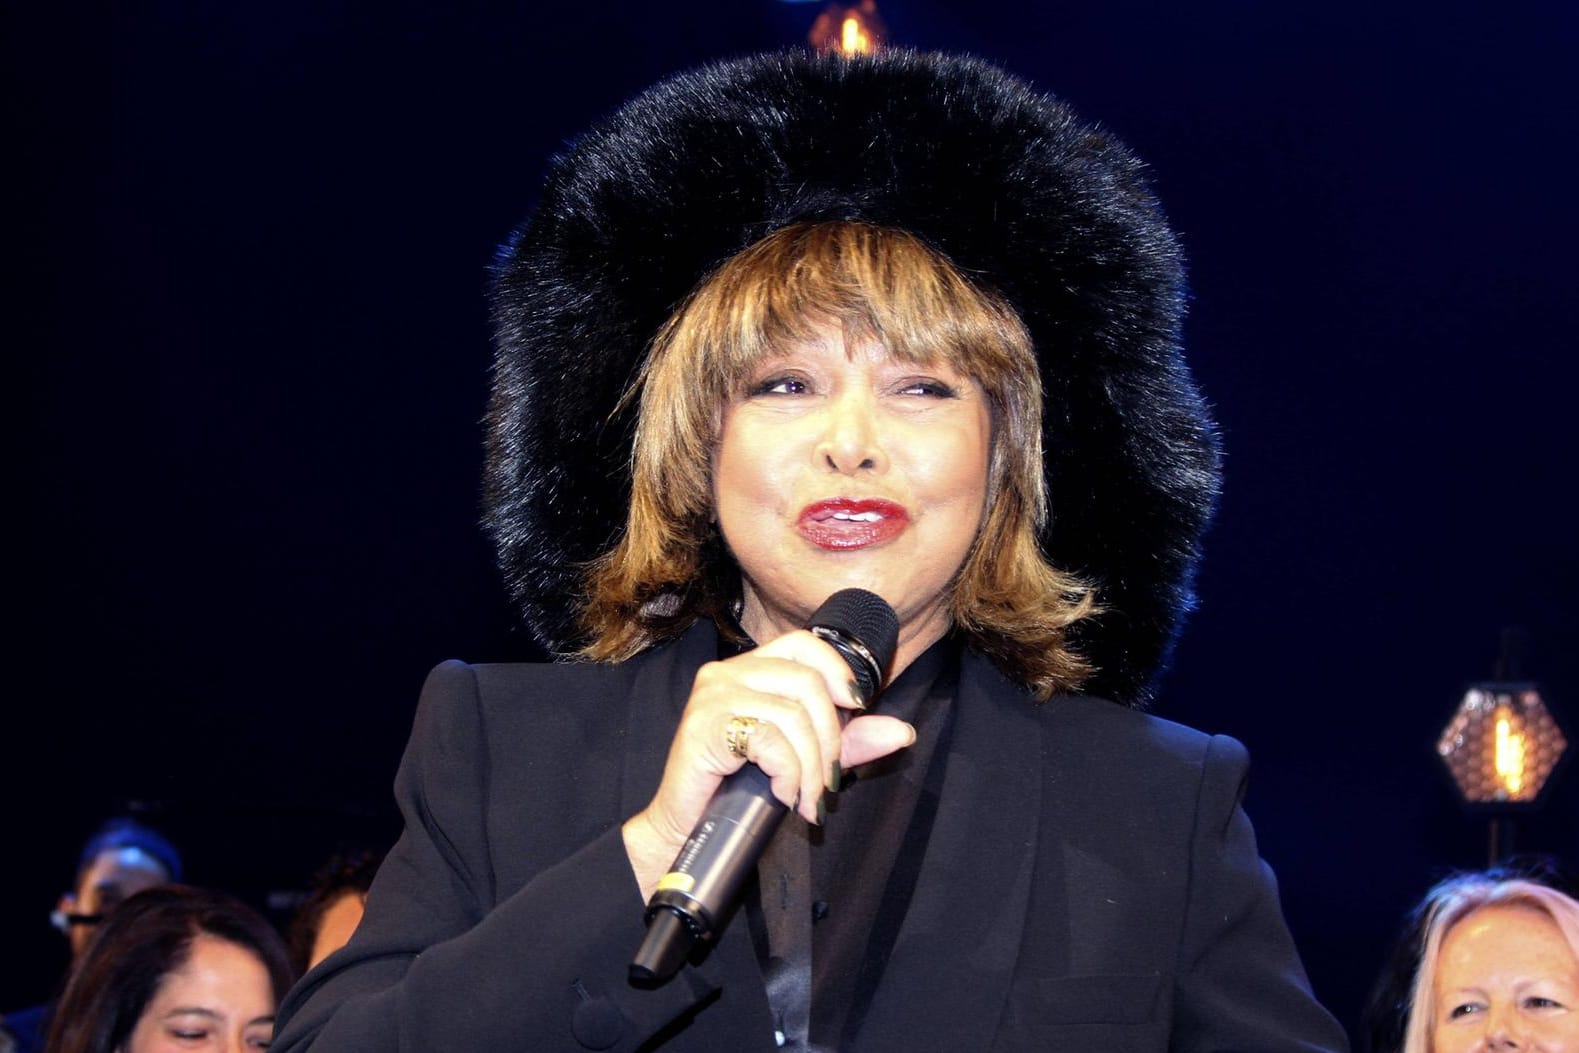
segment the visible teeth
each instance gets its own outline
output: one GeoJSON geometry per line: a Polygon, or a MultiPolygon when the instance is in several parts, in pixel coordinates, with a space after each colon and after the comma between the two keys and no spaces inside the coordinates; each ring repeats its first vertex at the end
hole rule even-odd
{"type": "Polygon", "coordinates": [[[881,518],[878,513],[872,512],[853,513],[841,512],[835,512],[833,518],[838,520],[858,522],[876,522],[881,518]]]}

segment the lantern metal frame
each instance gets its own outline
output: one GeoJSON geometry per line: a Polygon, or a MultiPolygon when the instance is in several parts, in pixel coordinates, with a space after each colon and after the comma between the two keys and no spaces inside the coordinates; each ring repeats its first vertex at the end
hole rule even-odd
{"type": "Polygon", "coordinates": [[[1561,711],[1537,682],[1524,680],[1483,680],[1466,684],[1445,721],[1438,725],[1431,747],[1437,758],[1439,770],[1467,815],[1486,820],[1488,825],[1488,864],[1495,865],[1514,851],[1514,820],[1541,809],[1552,796],[1552,788],[1562,777],[1575,751],[1574,736],[1561,711]],[[1527,798],[1473,799],[1457,774],[1442,744],[1455,724],[1461,720],[1472,691],[1492,697],[1534,694],[1542,711],[1561,740],[1561,745],[1543,780],[1532,796],[1527,798]]]}

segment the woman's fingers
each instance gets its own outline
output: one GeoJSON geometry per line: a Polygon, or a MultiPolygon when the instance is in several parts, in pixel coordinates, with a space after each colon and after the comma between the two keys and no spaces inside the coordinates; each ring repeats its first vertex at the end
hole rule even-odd
{"type": "Polygon", "coordinates": [[[765,657],[780,658],[816,670],[824,680],[828,697],[838,708],[859,710],[865,707],[856,688],[854,675],[849,665],[826,641],[807,630],[798,630],[784,635],[748,654],[765,657]]]}
{"type": "MultiPolygon", "coordinates": [[[[808,632],[788,634],[744,655],[707,666],[696,677],[695,700],[704,688],[718,688],[728,704],[734,701],[728,693],[742,688],[801,707],[810,719],[818,753],[821,783],[829,789],[837,785],[838,734],[842,725],[837,710],[854,708],[849,667],[834,649],[808,632]],[[835,668],[843,669],[843,681],[835,678],[835,668]]],[[[796,735],[797,728],[784,728],[798,748],[803,744],[796,735]]],[[[808,800],[817,797],[808,788],[808,800]]]]}
{"type": "MultiPolygon", "coordinates": [[[[755,764],[769,776],[776,797],[815,823],[817,817],[817,802],[828,785],[828,774],[840,751],[839,727],[830,703],[808,704],[799,697],[756,691],[749,686],[755,677],[745,676],[732,683],[733,690],[713,732],[704,732],[710,740],[722,746],[731,759],[725,762],[731,772],[739,767],[741,759],[755,764]],[[739,730],[741,720],[754,722],[743,735],[739,730]],[[744,745],[744,756],[731,747],[732,737],[737,745],[744,745]]],[[[782,677],[771,677],[772,683],[782,686],[786,681],[804,690],[809,672],[796,666],[782,677]]]]}
{"type": "Polygon", "coordinates": [[[825,641],[806,631],[796,631],[732,659],[705,664],[697,674],[657,792],[635,825],[660,854],[671,846],[677,851],[707,806],[722,779],[750,761],[769,777],[774,795],[814,824],[824,815],[822,794],[839,783],[841,769],[892,753],[913,741],[913,730],[894,718],[862,716],[845,724],[851,713],[862,709],[848,664],[825,641]]]}
{"type": "Polygon", "coordinates": [[[785,661],[771,660],[766,670],[758,663],[711,663],[698,672],[691,697],[671,747],[662,782],[647,810],[653,823],[678,844],[688,835],[723,779],[749,761],[758,765],[770,778],[775,796],[813,822],[817,816],[817,805],[840,750],[838,719],[818,673],[785,661]],[[731,740],[746,756],[731,750],[731,740]]]}
{"type": "Polygon", "coordinates": [[[823,789],[819,781],[816,757],[808,757],[804,748],[798,750],[780,725],[769,719],[735,716],[723,735],[727,743],[743,721],[748,727],[732,737],[742,748],[736,755],[760,768],[768,775],[774,796],[787,805],[798,809],[804,817],[810,811],[809,821],[817,821],[816,802],[823,789]]]}
{"type": "Polygon", "coordinates": [[[913,726],[895,717],[874,714],[851,719],[844,729],[842,737],[841,762],[846,769],[881,758],[913,744],[917,734],[913,726]]]}

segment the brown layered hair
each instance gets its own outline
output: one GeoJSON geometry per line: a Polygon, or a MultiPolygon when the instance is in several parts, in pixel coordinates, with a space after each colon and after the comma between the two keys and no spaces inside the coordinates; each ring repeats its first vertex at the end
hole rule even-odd
{"type": "Polygon", "coordinates": [[[1000,297],[972,283],[943,255],[910,233],[851,220],[788,225],[744,250],[703,281],[660,330],[628,399],[639,398],[630,510],[625,531],[613,549],[591,566],[582,623],[591,641],[580,653],[590,659],[618,662],[682,631],[699,617],[712,617],[727,635],[739,636],[729,612],[740,596],[739,575],[713,522],[712,463],[725,406],[738,397],[755,363],[788,344],[815,340],[824,326],[839,326],[849,348],[873,341],[896,359],[920,365],[942,362],[979,383],[993,408],[993,438],[984,518],[972,548],[950,586],[949,612],[965,641],[1041,698],[1077,687],[1091,670],[1064,642],[1067,627],[1096,610],[1089,587],[1047,562],[1036,539],[1047,513],[1041,442],[1042,391],[1035,352],[1018,316],[1000,297]]]}

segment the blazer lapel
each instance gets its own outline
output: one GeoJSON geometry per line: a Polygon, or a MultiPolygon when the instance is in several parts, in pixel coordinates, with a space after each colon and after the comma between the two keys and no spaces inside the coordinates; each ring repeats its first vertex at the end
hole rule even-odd
{"type": "Polygon", "coordinates": [[[624,759],[620,796],[620,817],[633,816],[650,802],[660,782],[668,751],[699,667],[717,658],[717,635],[710,623],[698,623],[673,642],[631,662],[636,671],[628,688],[624,759]]]}
{"type": "Polygon", "coordinates": [[[1004,678],[987,660],[967,652],[962,659],[955,722],[941,797],[917,887],[861,1031],[858,1047],[874,1050],[893,1049],[901,1037],[907,1050],[987,1049],[996,1031],[1019,950],[1025,923],[1038,830],[1042,785],[1041,731],[1031,698],[1004,678]]]}

